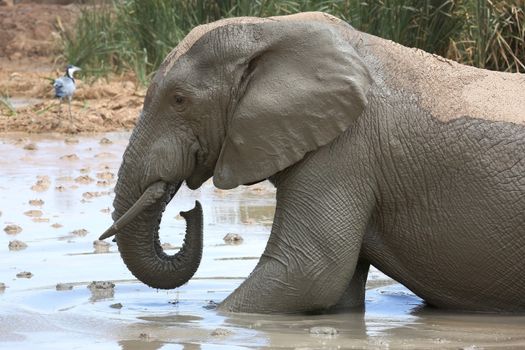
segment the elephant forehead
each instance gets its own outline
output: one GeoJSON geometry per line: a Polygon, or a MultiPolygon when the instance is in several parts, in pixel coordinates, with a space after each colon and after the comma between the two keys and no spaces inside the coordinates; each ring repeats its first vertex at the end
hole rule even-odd
{"type": "Polygon", "coordinates": [[[164,62],[165,67],[164,74],[165,76],[169,72],[179,57],[180,57],[190,50],[198,40],[208,33],[218,28],[229,25],[255,24],[276,21],[287,21],[318,22],[323,22],[331,24],[346,25],[346,22],[326,13],[320,12],[305,12],[291,15],[268,17],[270,18],[246,17],[241,17],[224,19],[208,24],[198,26],[191,30],[189,34],[169,53],[164,62]]]}
{"type": "Polygon", "coordinates": [[[239,17],[237,18],[232,18],[224,19],[211,23],[203,25],[200,25],[191,30],[189,34],[169,53],[164,62],[165,67],[164,74],[165,76],[174,65],[178,58],[185,54],[198,40],[206,34],[218,28],[233,24],[237,25],[244,24],[252,24],[272,21],[269,19],[250,17],[239,17]]]}

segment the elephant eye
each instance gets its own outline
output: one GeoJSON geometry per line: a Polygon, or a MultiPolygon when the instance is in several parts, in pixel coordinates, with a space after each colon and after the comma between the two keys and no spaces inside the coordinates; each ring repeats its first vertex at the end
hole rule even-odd
{"type": "Polygon", "coordinates": [[[181,105],[183,104],[185,100],[183,99],[185,98],[179,95],[175,95],[174,98],[175,102],[177,105],[181,105]]]}

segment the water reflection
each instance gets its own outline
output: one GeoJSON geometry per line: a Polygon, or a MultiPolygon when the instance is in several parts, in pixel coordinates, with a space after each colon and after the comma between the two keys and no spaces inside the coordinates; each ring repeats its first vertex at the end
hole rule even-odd
{"type": "MultiPolygon", "coordinates": [[[[161,349],[167,343],[159,341],[150,341],[147,339],[143,339],[139,340],[122,340],[118,342],[122,350],[154,350],[161,349]]],[[[181,349],[200,349],[200,347],[196,348],[191,348],[181,347],[181,349]]]]}
{"type": "MultiPolygon", "coordinates": [[[[210,217],[210,221],[216,224],[232,224],[263,225],[267,226],[272,224],[275,211],[275,207],[274,203],[267,203],[259,204],[253,201],[225,202],[221,201],[219,206],[213,206],[214,210],[210,217]]],[[[269,200],[265,200],[265,202],[270,202],[269,200]]]]}

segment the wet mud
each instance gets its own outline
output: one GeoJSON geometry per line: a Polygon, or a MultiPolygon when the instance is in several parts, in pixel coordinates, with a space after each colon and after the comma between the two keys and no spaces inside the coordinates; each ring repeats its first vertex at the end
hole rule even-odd
{"type": "Polygon", "coordinates": [[[197,192],[182,188],[165,212],[161,226],[161,241],[168,254],[174,254],[182,245],[185,223],[177,213],[193,207],[195,198],[202,202],[204,213],[204,253],[200,267],[193,279],[179,289],[167,291],[151,289],[134,279],[122,262],[114,242],[96,240],[111,223],[111,211],[116,174],[129,133],[76,134],[73,141],[62,134],[4,134],[0,135],[0,201],[0,289],[0,349],[37,348],[52,349],[257,349],[261,348],[302,349],[392,348],[415,349],[428,348],[447,349],[524,348],[525,344],[525,315],[483,315],[448,312],[430,308],[408,290],[375,269],[370,272],[364,311],[319,315],[270,315],[222,314],[214,307],[242,282],[255,266],[268,238],[275,208],[274,189],[267,183],[225,191],[215,189],[209,181],[197,192]],[[76,157],[60,158],[73,153],[76,157]]]}

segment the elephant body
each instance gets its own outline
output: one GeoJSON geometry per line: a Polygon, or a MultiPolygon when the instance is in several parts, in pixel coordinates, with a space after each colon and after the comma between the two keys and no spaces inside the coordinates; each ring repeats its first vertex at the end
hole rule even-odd
{"type": "MultiPolygon", "coordinates": [[[[195,29],[167,58],[148,91],[143,114],[126,150],[116,189],[114,231],[124,261],[137,277],[153,287],[170,288],[169,275],[183,272],[175,286],[189,280],[199,262],[198,248],[186,248],[174,257],[165,256],[158,243],[158,217],[183,180],[193,189],[213,175],[215,186],[226,189],[267,179],[277,187],[276,213],[267,247],[252,274],[218,307],[222,310],[248,312],[301,312],[362,306],[368,269],[372,265],[410,289],[431,305],[459,310],[525,312],[525,104],[525,75],[491,72],[466,66],[357,31],[334,17],[318,12],[266,19],[241,19],[225,20],[195,29]],[[145,203],[143,211],[124,226],[120,218],[136,203],[145,203]],[[168,188],[153,200],[143,194],[160,180],[168,188]],[[180,76],[193,84],[183,87],[180,76]]],[[[199,236],[198,219],[188,219],[188,236],[199,236]]]]}

